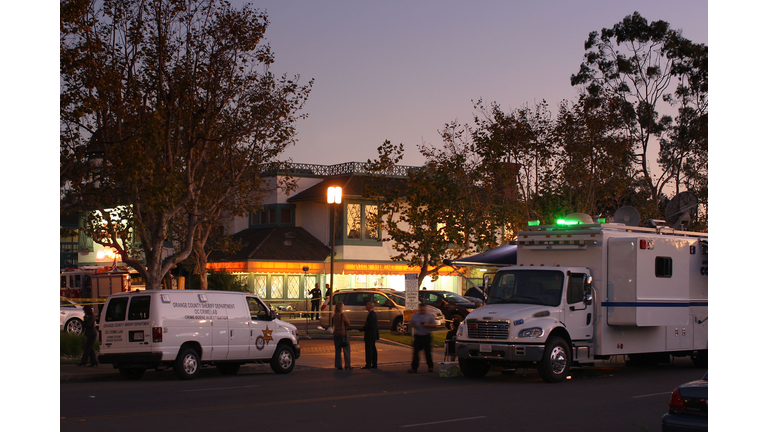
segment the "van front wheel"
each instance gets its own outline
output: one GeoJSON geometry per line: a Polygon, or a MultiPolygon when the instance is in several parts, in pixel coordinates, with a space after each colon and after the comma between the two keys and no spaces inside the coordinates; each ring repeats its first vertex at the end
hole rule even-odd
{"type": "Polygon", "coordinates": [[[190,348],[188,348],[181,351],[174,364],[173,369],[178,378],[184,380],[190,380],[195,378],[199,374],[200,368],[200,360],[199,356],[195,350],[190,348]]]}
{"type": "Polygon", "coordinates": [[[286,374],[291,372],[295,365],[295,355],[293,349],[287,345],[279,345],[271,360],[271,367],[274,372],[280,374],[286,374]]]}

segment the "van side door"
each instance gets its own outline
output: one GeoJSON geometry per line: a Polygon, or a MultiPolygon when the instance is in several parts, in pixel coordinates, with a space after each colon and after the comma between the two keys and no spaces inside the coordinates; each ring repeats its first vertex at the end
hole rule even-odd
{"type": "Polygon", "coordinates": [[[239,296],[227,296],[228,306],[230,297],[232,300],[232,307],[227,309],[227,320],[229,331],[229,347],[227,355],[227,360],[247,359],[249,356],[249,352],[251,344],[251,315],[245,297],[239,296]]]}
{"type": "Polygon", "coordinates": [[[250,315],[250,327],[249,332],[250,336],[249,353],[248,358],[264,360],[271,358],[276,348],[276,342],[272,335],[276,327],[272,318],[270,309],[256,296],[247,296],[246,299],[250,315]]]}

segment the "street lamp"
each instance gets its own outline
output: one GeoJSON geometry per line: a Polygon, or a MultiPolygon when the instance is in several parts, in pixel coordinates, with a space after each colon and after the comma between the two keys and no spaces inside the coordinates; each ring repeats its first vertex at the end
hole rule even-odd
{"type": "Polygon", "coordinates": [[[331,232],[331,255],[330,278],[330,286],[328,292],[325,294],[329,296],[329,303],[328,301],[329,309],[332,305],[331,302],[332,298],[330,296],[332,295],[334,287],[333,283],[334,271],[335,240],[336,216],[342,200],[342,188],[337,186],[332,186],[328,188],[327,195],[327,203],[330,205],[337,204],[337,206],[333,206],[333,212],[331,232]]]}

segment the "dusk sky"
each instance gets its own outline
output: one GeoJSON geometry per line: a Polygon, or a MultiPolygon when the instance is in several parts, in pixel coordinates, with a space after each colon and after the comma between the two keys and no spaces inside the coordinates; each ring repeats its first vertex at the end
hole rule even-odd
{"type": "MultiPolygon", "coordinates": [[[[416,147],[420,144],[442,145],[438,131],[448,122],[471,123],[475,112],[472,100],[496,101],[507,111],[546,100],[554,116],[562,100],[576,101],[579,89],[570,86],[570,76],[578,71],[584,52],[584,42],[591,31],[609,27],[636,11],[649,21],[665,20],[695,43],[708,43],[708,7],[705,1],[618,1],[614,0],[570,1],[406,1],[323,1],[258,0],[252,3],[254,7],[267,11],[270,22],[266,36],[278,59],[272,69],[276,73],[300,74],[304,83],[314,77],[315,83],[305,110],[310,117],[298,123],[298,144],[285,153],[296,163],[332,164],[376,158],[376,148],[386,140],[406,146],[404,165],[421,165],[424,161],[416,147]]],[[[234,0],[233,5],[242,5],[246,1],[234,0]]]]}

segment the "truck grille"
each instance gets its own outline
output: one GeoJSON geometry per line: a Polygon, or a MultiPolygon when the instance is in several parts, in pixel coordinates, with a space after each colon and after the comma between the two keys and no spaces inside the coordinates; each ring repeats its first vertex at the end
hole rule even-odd
{"type": "Polygon", "coordinates": [[[478,321],[472,320],[467,322],[468,334],[469,337],[475,339],[483,339],[506,340],[509,336],[510,323],[507,321],[478,321]]]}

